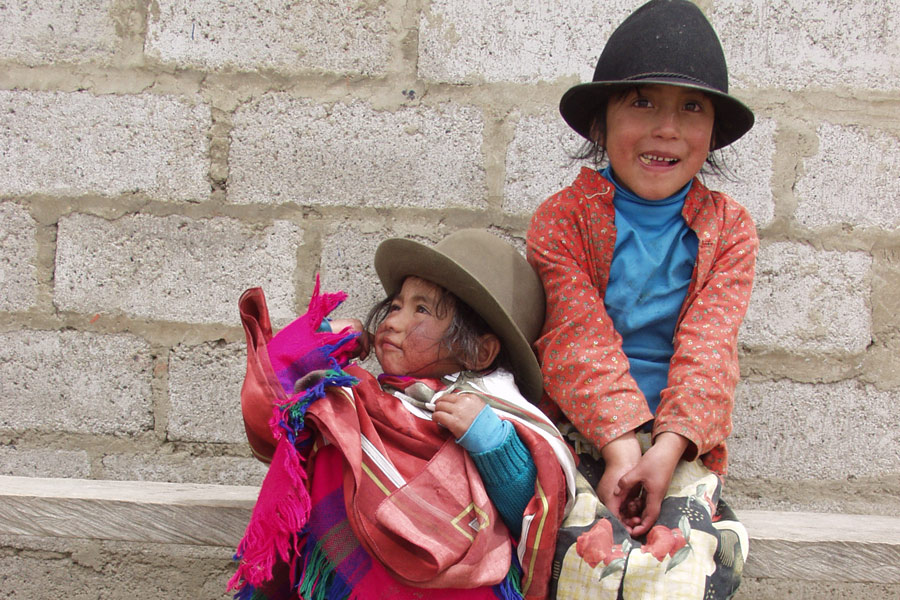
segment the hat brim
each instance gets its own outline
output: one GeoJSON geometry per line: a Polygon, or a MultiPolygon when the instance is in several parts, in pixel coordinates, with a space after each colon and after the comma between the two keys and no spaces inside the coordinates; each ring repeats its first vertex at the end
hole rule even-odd
{"type": "MultiPolygon", "coordinates": [[[[541,369],[529,342],[514,320],[489,289],[483,285],[475,274],[454,259],[433,248],[411,240],[399,238],[391,238],[382,242],[376,251],[374,262],[376,272],[387,294],[392,295],[398,292],[407,277],[414,276],[430,281],[450,291],[479,314],[500,339],[513,364],[517,383],[523,395],[534,404],[539,400],[543,390],[541,369]]],[[[484,257],[494,259],[488,252],[493,249],[486,247],[484,257]]],[[[543,317],[543,306],[541,306],[541,321],[543,317]]]]}
{"type": "Polygon", "coordinates": [[[576,85],[569,89],[561,98],[559,110],[568,125],[583,137],[592,141],[590,132],[592,120],[611,94],[636,86],[659,84],[696,89],[708,94],[714,104],[716,137],[710,150],[720,149],[736,141],[751,129],[755,120],[752,111],[737,99],[716,89],[687,81],[677,77],[652,77],[639,79],[591,82],[576,85]]]}

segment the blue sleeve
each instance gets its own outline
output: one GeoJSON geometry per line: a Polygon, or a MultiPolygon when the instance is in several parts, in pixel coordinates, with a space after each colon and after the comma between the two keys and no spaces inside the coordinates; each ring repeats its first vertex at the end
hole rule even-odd
{"type": "Polygon", "coordinates": [[[469,429],[458,441],[470,454],[483,480],[486,491],[512,535],[516,538],[520,537],[524,510],[534,494],[537,471],[529,451],[521,440],[510,422],[501,420],[491,408],[486,406],[478,416],[469,429]],[[478,432],[491,432],[492,443],[486,443],[478,432]],[[479,452],[472,449],[477,447],[483,448],[479,452]],[[478,443],[472,444],[475,439],[478,443]]]}
{"type": "Polygon", "coordinates": [[[489,406],[485,405],[473,421],[465,433],[456,442],[471,454],[481,453],[491,450],[504,443],[508,433],[508,429],[513,427],[510,423],[501,420],[489,406]]]}

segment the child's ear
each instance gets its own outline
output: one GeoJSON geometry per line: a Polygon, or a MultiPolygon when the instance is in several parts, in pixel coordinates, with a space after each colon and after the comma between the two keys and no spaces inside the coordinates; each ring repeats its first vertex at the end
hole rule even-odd
{"type": "Polygon", "coordinates": [[[486,369],[493,363],[499,353],[501,346],[499,338],[495,335],[491,333],[480,335],[476,363],[470,366],[470,370],[479,371],[486,369]]]}
{"type": "MultiPolygon", "coordinates": [[[[603,132],[603,124],[599,116],[593,119],[591,123],[590,132],[591,141],[597,144],[601,147],[605,147],[605,142],[603,132]]],[[[605,116],[601,118],[605,118],[605,116]]]]}

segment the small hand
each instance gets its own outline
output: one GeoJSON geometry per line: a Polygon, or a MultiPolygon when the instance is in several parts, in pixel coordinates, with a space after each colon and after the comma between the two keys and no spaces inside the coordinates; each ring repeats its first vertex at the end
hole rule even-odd
{"type": "Polygon", "coordinates": [[[334,319],[329,322],[333,333],[360,333],[355,343],[353,350],[353,355],[359,357],[362,361],[369,355],[371,344],[371,336],[364,328],[362,322],[358,319],[334,319]]]}
{"type": "Polygon", "coordinates": [[[686,438],[672,432],[664,432],[656,437],[654,444],[640,459],[636,466],[623,475],[619,481],[617,495],[623,496],[624,507],[620,519],[630,535],[636,537],[646,534],[655,523],[659,515],[662,501],[666,494],[675,469],[689,442],[686,438]]]}
{"type": "Polygon", "coordinates": [[[641,457],[640,445],[634,432],[627,432],[609,443],[600,450],[605,464],[604,470],[596,489],[599,499],[616,518],[623,520],[623,505],[629,501],[626,495],[617,494],[620,479],[636,465],[641,457]]]}
{"type": "Polygon", "coordinates": [[[326,376],[326,370],[322,369],[318,370],[315,370],[308,373],[296,381],[294,387],[294,392],[298,393],[316,385],[326,376]]]}
{"type": "Polygon", "coordinates": [[[445,427],[452,433],[455,438],[461,438],[468,430],[475,419],[484,407],[485,403],[475,395],[466,393],[449,393],[436,400],[432,420],[436,423],[445,427]]]}

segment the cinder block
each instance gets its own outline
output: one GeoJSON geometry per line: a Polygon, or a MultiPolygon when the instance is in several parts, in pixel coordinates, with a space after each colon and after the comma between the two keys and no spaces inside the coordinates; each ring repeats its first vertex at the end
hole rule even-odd
{"type": "Polygon", "coordinates": [[[900,6],[895,2],[855,2],[851,0],[793,0],[789,2],[761,2],[754,0],[714,0],[709,16],[725,49],[734,86],[776,87],[796,91],[808,87],[830,88],[837,87],[857,87],[876,90],[897,90],[900,61],[895,35],[900,17],[900,6]]]}
{"type": "Polygon", "coordinates": [[[183,453],[171,454],[161,454],[128,455],[112,454],[103,457],[101,478],[113,480],[124,481],[143,481],[229,485],[243,485],[256,486],[260,485],[269,467],[255,458],[223,456],[194,456],[183,453]]]}
{"type": "Polygon", "coordinates": [[[429,245],[436,243],[442,236],[435,234],[432,228],[427,226],[412,234],[396,225],[392,228],[366,228],[344,223],[331,227],[324,237],[322,255],[322,290],[331,292],[344,290],[349,298],[334,312],[335,316],[364,320],[372,307],[386,297],[374,268],[374,255],[379,244],[386,239],[393,237],[405,237],[429,245]]]}
{"type": "Polygon", "coordinates": [[[195,346],[179,345],[170,353],[168,370],[169,388],[168,439],[178,441],[233,443],[244,443],[246,439],[241,413],[240,395],[246,367],[246,343],[208,343],[195,346]]]}
{"type": "Polygon", "coordinates": [[[776,148],[775,138],[777,123],[773,119],[761,118],[758,114],[754,127],[742,138],[718,152],[726,171],[726,176],[712,174],[704,175],[702,179],[710,189],[724,192],[748,209],[758,229],[768,226],[773,221],[775,204],[772,192],[773,164],[776,148]]]}
{"type": "Polygon", "coordinates": [[[24,311],[33,306],[36,300],[36,260],[37,256],[36,223],[25,208],[12,202],[1,202],[0,207],[0,311],[24,311]]]}
{"type": "Polygon", "coordinates": [[[383,74],[391,57],[392,30],[389,21],[388,7],[381,3],[362,3],[345,0],[315,0],[299,3],[220,2],[216,0],[157,0],[150,9],[145,50],[148,56],[178,65],[212,69],[233,68],[244,70],[274,69],[278,70],[353,73],[368,75],[383,74]]]}
{"type": "Polygon", "coordinates": [[[80,450],[65,450],[34,448],[24,448],[20,446],[2,446],[0,450],[0,474],[5,475],[36,477],[55,477],[86,478],[90,477],[91,470],[90,459],[86,451],[80,450]]]}
{"type": "Polygon", "coordinates": [[[479,209],[485,206],[486,184],[481,150],[483,117],[479,110],[456,103],[428,106],[405,107],[392,111],[376,109],[364,102],[326,106],[280,94],[267,94],[259,100],[239,109],[234,117],[230,156],[229,201],[242,204],[255,203],[275,204],[289,202],[310,205],[441,208],[451,206],[479,209]]]}
{"type": "Polygon", "coordinates": [[[54,298],[58,308],[88,313],[119,312],[135,317],[183,322],[240,324],[237,303],[241,293],[249,287],[263,286],[274,307],[273,316],[291,316],[288,307],[293,307],[294,289],[293,281],[297,250],[302,240],[302,230],[291,222],[277,221],[263,228],[227,218],[194,220],[181,216],[157,217],[146,215],[127,216],[113,221],[77,214],[59,220],[54,298]]]}
{"type": "Polygon", "coordinates": [[[101,335],[71,331],[56,332],[32,330],[0,333],[0,424],[0,429],[13,430],[37,429],[43,431],[100,434],[134,434],[153,428],[152,402],[150,395],[153,362],[149,346],[145,341],[130,335],[101,335]]]}
{"type": "Polygon", "coordinates": [[[0,9],[0,59],[17,61],[30,66],[60,62],[108,62],[122,43],[117,33],[113,10],[117,3],[113,0],[80,0],[76,2],[23,2],[5,3],[0,9]]]}
{"type": "Polygon", "coordinates": [[[873,327],[877,335],[883,334],[887,337],[900,329],[900,294],[897,293],[900,288],[900,248],[892,248],[888,247],[876,254],[876,259],[873,269],[873,327]]]}
{"type": "MultiPolygon", "coordinates": [[[[794,577],[778,579],[769,576],[753,577],[745,575],[739,588],[732,600],[782,600],[786,598],[793,600],[821,600],[825,598],[832,600],[857,600],[861,598],[885,598],[900,597],[900,585],[850,582],[852,583],[836,583],[832,581],[811,581],[799,580],[794,577]]],[[[822,556],[829,556],[831,549],[818,550],[822,556]]],[[[782,559],[782,565],[793,561],[782,559]]],[[[754,556],[752,548],[749,556],[754,556]]]]}
{"type": "Polygon", "coordinates": [[[87,93],[14,91],[0,91],[0,195],[45,194],[57,196],[96,194],[107,196],[136,193],[146,194],[158,200],[172,201],[204,200],[210,195],[207,177],[209,167],[207,134],[211,120],[208,106],[170,97],[148,94],[137,96],[111,95],[97,96],[87,93]]]}
{"type": "Polygon", "coordinates": [[[574,0],[567,2],[505,2],[501,0],[432,0],[420,17],[418,69],[421,79],[459,83],[500,82],[530,83],[574,76],[583,81],[590,81],[597,60],[610,33],[637,5],[632,0],[612,0],[600,3],[588,0],[574,0]]]}
{"type": "Polygon", "coordinates": [[[864,351],[871,339],[872,324],[870,303],[872,258],[863,252],[822,251],[794,242],[777,242],[761,247],[757,263],[756,277],[749,307],[741,332],[741,341],[755,348],[796,353],[821,352],[858,353],[864,351]]]}
{"type": "Polygon", "coordinates": [[[19,596],[31,600],[49,600],[65,597],[81,600],[89,598],[128,598],[132,600],[148,600],[162,598],[199,598],[213,600],[232,600],[234,595],[226,592],[227,582],[234,570],[232,556],[235,546],[207,546],[192,544],[173,544],[103,541],[6,535],[0,538],[0,545],[4,558],[4,576],[0,581],[0,595],[11,598],[19,596]]]}
{"type": "Polygon", "coordinates": [[[812,479],[843,479],[850,477],[882,476],[900,472],[900,439],[896,431],[896,407],[900,399],[900,390],[880,391],[872,386],[853,381],[824,384],[811,384],[781,380],[770,382],[743,381],[738,388],[734,411],[734,431],[729,440],[729,475],[741,478],[761,477],[793,480],[812,479]]]}
{"type": "Polygon", "coordinates": [[[817,129],[819,144],[818,153],[803,161],[805,171],[796,184],[797,205],[796,218],[801,225],[812,228],[844,224],[893,230],[900,228],[900,205],[897,201],[898,173],[900,169],[900,137],[885,131],[869,130],[856,126],[843,126],[823,122],[817,129]]]}
{"type": "Polygon", "coordinates": [[[516,125],[514,137],[507,150],[503,208],[507,213],[530,214],[547,198],[572,182],[580,169],[582,163],[574,163],[569,157],[580,148],[585,140],[568,126],[555,108],[540,115],[521,117],[516,125]]]}
{"type": "Polygon", "coordinates": [[[323,291],[345,291],[348,295],[347,300],[335,311],[334,316],[349,318],[358,318],[363,322],[372,306],[384,298],[384,293],[374,269],[374,255],[378,245],[385,239],[396,236],[394,232],[389,230],[375,231],[362,231],[357,227],[345,223],[330,229],[323,241],[321,268],[321,283],[323,291]]]}

